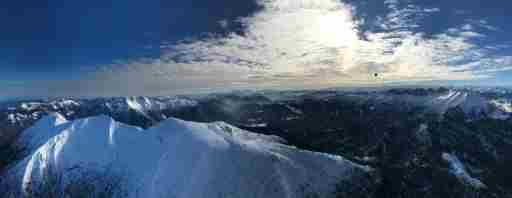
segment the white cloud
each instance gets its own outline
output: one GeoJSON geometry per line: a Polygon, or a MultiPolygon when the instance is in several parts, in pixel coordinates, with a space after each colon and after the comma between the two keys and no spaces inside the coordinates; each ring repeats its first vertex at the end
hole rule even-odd
{"type": "Polygon", "coordinates": [[[426,8],[428,9],[424,9],[423,11],[429,13],[434,12],[438,12],[442,11],[438,8],[426,8]]]}
{"type": "Polygon", "coordinates": [[[463,37],[470,38],[480,37],[484,37],[484,35],[476,32],[468,31],[463,31],[465,32],[460,32],[459,35],[463,37]]]}
{"type": "Polygon", "coordinates": [[[490,25],[488,21],[484,19],[476,20],[472,19],[468,19],[467,22],[476,26],[487,29],[487,30],[496,31],[500,30],[499,28],[494,26],[490,25]]]}
{"type": "Polygon", "coordinates": [[[474,29],[472,25],[470,24],[466,24],[462,26],[461,29],[467,31],[472,31],[474,29]]]}
{"type": "MultiPolygon", "coordinates": [[[[492,57],[488,50],[473,43],[473,39],[486,36],[475,30],[474,26],[489,26],[486,21],[477,21],[448,29],[445,33],[427,37],[420,33],[414,33],[412,29],[419,27],[419,21],[440,10],[436,8],[423,8],[412,5],[402,6],[398,0],[385,0],[390,13],[380,18],[378,22],[385,31],[381,32],[365,32],[366,39],[361,39],[358,24],[362,23],[354,18],[354,10],[350,5],[334,0],[261,0],[264,10],[248,18],[240,19],[247,29],[243,36],[234,34],[221,38],[215,37],[178,44],[161,43],[162,57],[155,60],[137,60],[106,66],[107,70],[98,73],[85,89],[103,85],[105,93],[114,90],[121,95],[133,95],[133,90],[144,90],[144,95],[160,95],[179,92],[193,92],[197,90],[211,90],[237,88],[300,87],[314,87],[377,84],[391,82],[443,80],[460,80],[475,79],[488,76],[494,71],[511,69],[512,63],[509,57],[492,57]],[[373,73],[380,73],[379,78],[374,78],[373,73]]],[[[220,20],[220,24],[230,25],[220,20]]]]}

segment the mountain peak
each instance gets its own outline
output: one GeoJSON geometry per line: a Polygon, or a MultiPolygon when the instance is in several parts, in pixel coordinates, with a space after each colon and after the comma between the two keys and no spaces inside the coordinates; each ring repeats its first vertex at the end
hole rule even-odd
{"type": "MultiPolygon", "coordinates": [[[[367,167],[358,165],[340,157],[300,150],[277,142],[275,137],[255,134],[237,128],[225,123],[198,123],[171,118],[143,132],[140,128],[120,124],[106,116],[97,116],[57,125],[44,125],[51,120],[49,116],[24,133],[29,134],[53,134],[42,144],[36,145],[38,148],[12,171],[23,175],[23,188],[32,188],[32,184],[39,182],[47,169],[63,174],[65,178],[71,179],[76,176],[67,175],[66,170],[76,167],[105,170],[109,167],[113,167],[126,174],[128,188],[138,188],[145,197],[207,198],[213,195],[230,195],[236,197],[268,197],[272,198],[291,197],[305,197],[311,194],[326,197],[333,193],[338,182],[348,181],[352,178],[372,171],[367,167]]],[[[36,137],[36,141],[40,142],[44,137],[36,137]]]]}

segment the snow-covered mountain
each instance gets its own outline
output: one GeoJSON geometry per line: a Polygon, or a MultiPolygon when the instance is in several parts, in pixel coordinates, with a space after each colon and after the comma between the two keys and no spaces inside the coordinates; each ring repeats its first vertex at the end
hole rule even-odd
{"type": "Polygon", "coordinates": [[[67,172],[73,169],[91,169],[122,173],[126,182],[125,187],[131,189],[127,197],[140,197],[157,198],[162,197],[191,198],[242,197],[246,198],[321,197],[327,198],[335,196],[340,183],[353,183],[361,186],[353,179],[372,171],[369,167],[358,165],[341,157],[301,150],[283,144],[284,140],[275,136],[260,135],[239,129],[223,122],[207,123],[189,122],[172,118],[146,130],[117,122],[106,116],[91,117],[73,121],[67,121],[61,115],[46,116],[24,132],[20,141],[27,145],[29,156],[14,166],[8,173],[21,180],[17,188],[28,190],[37,188],[37,184],[50,172],[63,174],[63,183],[83,176],[67,172]]]}
{"type": "MultiPolygon", "coordinates": [[[[512,185],[507,181],[512,175],[508,168],[512,165],[512,107],[512,91],[508,89],[478,89],[474,88],[454,89],[404,89],[333,90],[241,92],[198,96],[166,97],[128,97],[116,98],[37,100],[21,101],[0,104],[0,154],[7,157],[0,158],[1,169],[17,160],[16,149],[11,149],[12,141],[5,140],[19,139],[35,151],[48,142],[47,139],[61,133],[73,126],[77,130],[81,125],[65,120],[90,120],[100,115],[107,115],[117,122],[104,121],[122,126],[127,124],[139,127],[134,134],[146,134],[168,122],[169,118],[173,118],[217,125],[222,121],[238,128],[260,134],[275,135],[285,139],[287,143],[301,149],[338,155],[357,163],[371,166],[380,177],[369,191],[366,185],[353,185],[355,189],[347,191],[350,197],[416,197],[432,198],[441,197],[512,197],[512,185]],[[33,128],[20,136],[16,136],[39,120],[52,130],[41,133],[30,132],[33,128]],[[57,119],[40,119],[55,113],[61,114],[57,119]]],[[[109,153],[118,147],[97,147],[107,149],[109,153]]],[[[107,144],[110,140],[103,138],[102,143],[107,144]]],[[[359,179],[349,179],[349,185],[359,179]]]]}
{"type": "Polygon", "coordinates": [[[111,116],[122,122],[148,127],[159,121],[163,120],[167,118],[161,111],[168,111],[177,110],[181,108],[190,107],[197,105],[197,101],[184,97],[116,97],[112,98],[79,99],[69,98],[65,98],[50,100],[41,100],[12,102],[5,105],[0,109],[0,122],[4,125],[11,125],[15,127],[25,128],[32,125],[35,121],[52,112],[59,113],[68,119],[75,119],[88,117],[102,114],[111,116]]]}
{"type": "Polygon", "coordinates": [[[506,120],[512,116],[512,110],[511,106],[512,98],[506,97],[490,96],[486,94],[495,92],[483,92],[465,89],[463,90],[455,89],[439,91],[435,90],[427,91],[419,89],[423,91],[418,91],[414,89],[404,89],[398,90],[394,89],[386,92],[358,93],[349,95],[355,96],[354,100],[361,102],[366,102],[375,103],[377,108],[378,106],[384,104],[391,104],[389,103],[399,104],[411,107],[422,107],[428,111],[437,113],[441,115],[445,114],[447,111],[458,108],[464,113],[468,120],[487,118],[506,120]]]}
{"type": "Polygon", "coordinates": [[[425,98],[428,100],[425,105],[438,112],[442,114],[453,108],[460,108],[469,119],[490,118],[507,120],[512,114],[510,107],[510,102],[505,99],[495,99],[486,97],[478,93],[472,92],[453,90],[451,90],[446,93],[444,93],[425,98]]]}
{"type": "MultiPolygon", "coordinates": [[[[332,100],[345,99],[352,100],[358,103],[371,103],[376,108],[383,107],[389,104],[397,104],[401,103],[406,107],[421,107],[441,115],[452,109],[460,108],[470,120],[488,118],[506,120],[512,116],[512,92],[503,89],[392,89],[387,91],[354,92],[336,91],[296,91],[249,93],[215,94],[198,97],[187,96],[173,97],[126,97],[83,99],[64,98],[51,100],[41,100],[13,102],[0,106],[0,124],[17,128],[24,129],[31,125],[37,120],[51,112],[58,112],[68,119],[76,119],[99,115],[108,115],[118,121],[147,128],[169,117],[177,116],[176,112],[180,111],[181,115],[186,111],[207,111],[217,107],[221,111],[234,114],[238,112],[240,107],[246,105],[260,106],[269,105],[281,106],[295,112],[289,112],[296,115],[296,109],[285,103],[291,101],[318,100],[332,100]]],[[[253,125],[262,123],[243,123],[249,125],[253,125]]]]}
{"type": "Polygon", "coordinates": [[[512,92],[504,89],[392,89],[377,91],[334,91],[330,90],[318,91],[252,92],[245,93],[215,94],[198,97],[187,96],[171,97],[123,97],[84,99],[64,98],[48,100],[35,100],[3,103],[0,107],[0,144],[5,140],[15,136],[41,118],[46,115],[56,112],[71,120],[100,115],[107,115],[120,122],[141,127],[148,128],[170,117],[176,117],[188,120],[203,121],[226,121],[237,126],[247,126],[252,127],[268,125],[268,121],[281,120],[296,120],[305,116],[300,113],[302,107],[296,108],[291,103],[303,105],[305,101],[352,101],[356,104],[369,104],[372,109],[401,108],[422,108],[426,111],[442,115],[449,111],[458,109],[463,113],[466,120],[475,120],[488,118],[502,120],[512,119],[512,92]]]}

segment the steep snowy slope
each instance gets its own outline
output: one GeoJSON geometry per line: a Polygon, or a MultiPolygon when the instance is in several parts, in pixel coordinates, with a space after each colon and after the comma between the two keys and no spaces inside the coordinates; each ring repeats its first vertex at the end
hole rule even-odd
{"type": "Polygon", "coordinates": [[[130,191],[130,197],[146,197],[209,198],[223,197],[250,198],[297,198],[315,196],[328,198],[334,195],[337,185],[341,182],[350,182],[352,178],[368,173],[370,168],[358,165],[337,156],[299,150],[282,144],[283,140],[277,137],[254,134],[234,127],[222,122],[205,124],[172,119],[167,120],[145,131],[139,128],[121,124],[105,116],[100,116],[69,122],[57,117],[46,117],[24,132],[28,138],[24,140],[37,149],[29,156],[12,169],[10,173],[22,179],[19,188],[28,189],[38,182],[48,170],[64,173],[64,180],[78,177],[65,172],[77,167],[123,173],[127,181],[126,186],[130,191]],[[49,135],[34,135],[45,132],[49,135]],[[47,141],[41,141],[46,137],[47,141]]]}
{"type": "Polygon", "coordinates": [[[408,91],[412,92],[415,90],[405,90],[392,92],[377,92],[373,93],[351,94],[353,96],[360,102],[365,102],[369,101],[378,104],[385,104],[392,103],[409,106],[416,106],[425,107],[429,110],[442,115],[446,113],[449,109],[456,108],[460,108],[465,115],[470,120],[474,120],[484,118],[488,118],[504,120],[508,119],[512,114],[512,108],[508,99],[495,99],[473,91],[455,89],[444,92],[437,92],[427,93],[419,95],[414,93],[409,93],[408,91]]]}
{"type": "Polygon", "coordinates": [[[458,159],[456,155],[448,153],[443,153],[442,155],[442,159],[449,163],[450,167],[450,173],[452,174],[460,181],[464,184],[473,187],[477,189],[484,188],[486,188],[486,185],[484,184],[479,180],[470,176],[462,162],[458,159]]]}
{"type": "Polygon", "coordinates": [[[18,141],[20,145],[24,145],[28,152],[32,152],[47,141],[60,133],[62,129],[68,126],[67,121],[63,116],[57,113],[54,113],[50,116],[46,116],[41,119],[33,126],[24,131],[21,135],[18,141]]]}
{"type": "Polygon", "coordinates": [[[509,102],[502,100],[493,100],[486,98],[480,94],[472,92],[451,91],[445,95],[440,96],[431,101],[431,107],[439,112],[444,113],[450,108],[459,107],[465,114],[469,119],[476,119],[484,117],[489,117],[495,119],[500,119],[505,120],[509,118],[512,112],[509,108],[509,102]]]}

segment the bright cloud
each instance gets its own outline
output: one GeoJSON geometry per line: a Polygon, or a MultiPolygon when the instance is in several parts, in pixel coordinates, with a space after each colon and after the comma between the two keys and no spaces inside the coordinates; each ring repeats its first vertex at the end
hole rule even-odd
{"type": "MultiPolygon", "coordinates": [[[[233,34],[221,38],[213,36],[209,38],[175,44],[162,43],[162,57],[155,60],[140,60],[109,66],[95,77],[109,89],[128,84],[136,84],[137,88],[152,90],[157,94],[163,94],[162,89],[168,91],[231,88],[288,87],[315,87],[372,84],[391,82],[445,80],[465,80],[489,77],[496,71],[512,69],[512,62],[510,56],[496,56],[491,53],[493,46],[478,46],[476,41],[486,38],[476,27],[494,29],[485,21],[472,21],[447,29],[444,33],[428,36],[412,30],[420,26],[420,21],[441,10],[437,8],[424,8],[403,3],[397,0],[385,0],[389,13],[377,21],[383,31],[375,32],[362,32],[357,28],[364,22],[354,18],[354,9],[351,5],[333,0],[261,0],[264,10],[251,17],[240,19],[246,29],[243,35],[233,34]],[[378,78],[374,77],[373,73],[379,73],[378,78]]],[[[219,21],[220,24],[228,24],[228,21],[219,21]]]]}

